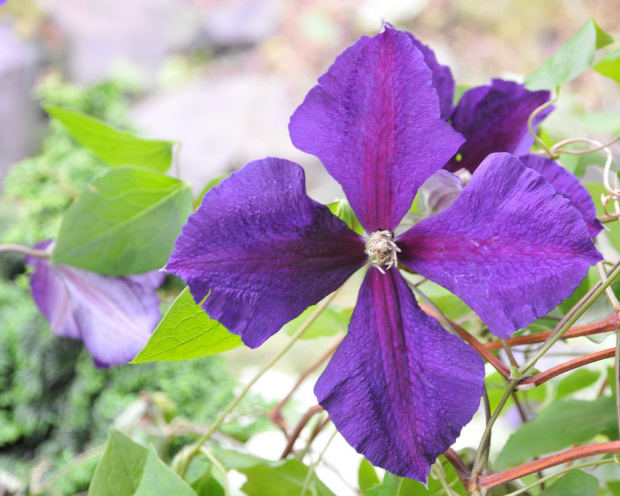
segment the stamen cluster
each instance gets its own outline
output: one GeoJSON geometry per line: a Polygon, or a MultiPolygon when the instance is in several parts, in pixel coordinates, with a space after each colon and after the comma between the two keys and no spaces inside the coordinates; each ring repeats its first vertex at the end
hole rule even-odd
{"type": "Polygon", "coordinates": [[[393,232],[386,230],[382,230],[374,233],[370,236],[365,246],[365,252],[369,258],[370,264],[378,269],[381,273],[386,274],[382,267],[387,267],[388,271],[394,265],[398,264],[397,253],[401,251],[393,240],[393,232]]]}

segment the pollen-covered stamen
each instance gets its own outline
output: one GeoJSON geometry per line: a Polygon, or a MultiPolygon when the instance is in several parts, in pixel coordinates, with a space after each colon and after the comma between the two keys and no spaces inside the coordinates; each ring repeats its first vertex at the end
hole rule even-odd
{"type": "Polygon", "coordinates": [[[393,240],[393,235],[392,231],[383,230],[372,233],[366,244],[366,254],[368,255],[370,264],[384,273],[383,267],[390,269],[393,265],[397,265],[397,253],[401,251],[393,240]]]}

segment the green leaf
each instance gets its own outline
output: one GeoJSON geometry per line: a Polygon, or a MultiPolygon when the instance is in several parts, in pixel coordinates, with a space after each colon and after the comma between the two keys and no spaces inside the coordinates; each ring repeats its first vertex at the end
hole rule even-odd
{"type": "Polygon", "coordinates": [[[151,336],[144,349],[140,351],[131,363],[143,363],[152,361],[173,360],[185,360],[220,353],[240,346],[242,342],[239,336],[231,333],[220,323],[211,319],[201,307],[196,304],[187,286],[173,303],[151,336]]]}
{"type": "Polygon", "coordinates": [[[382,484],[367,491],[367,496],[424,496],[432,494],[430,488],[430,483],[428,491],[422,483],[409,479],[400,477],[390,473],[386,472],[384,476],[382,484]]]}
{"type": "MultiPolygon", "coordinates": [[[[602,206],[601,197],[602,194],[609,195],[603,184],[597,183],[587,183],[585,186],[591,194],[597,209],[597,215],[600,216],[604,215],[604,210],[602,206]]],[[[608,229],[604,231],[598,236],[605,236],[616,251],[620,252],[620,222],[613,222],[605,224],[608,229]]],[[[613,212],[613,205],[610,204],[610,206],[613,212]]]]}
{"type": "Polygon", "coordinates": [[[158,458],[152,447],[148,452],[148,456],[145,463],[140,483],[137,490],[132,496],[150,496],[161,495],[190,496],[196,496],[196,492],[184,481],[158,458]]]}
{"type": "Polygon", "coordinates": [[[172,159],[172,147],[175,143],[169,141],[147,140],[138,138],[129,133],[118,130],[100,121],[82,113],[45,104],[45,109],[49,115],[61,122],[76,139],[81,144],[92,151],[97,157],[110,166],[122,166],[129,165],[138,166],[162,172],[166,172],[170,167],[172,159]]]}
{"type": "MultiPolygon", "coordinates": [[[[296,496],[300,494],[305,482],[309,468],[296,459],[271,461],[229,450],[224,450],[220,448],[214,448],[215,457],[228,469],[233,469],[245,475],[247,480],[241,491],[250,496],[296,496]]],[[[335,496],[333,492],[322,483],[316,474],[312,474],[309,487],[306,496],[335,496]]]]}
{"type": "Polygon", "coordinates": [[[593,67],[599,73],[620,83],[620,48],[616,49],[597,62],[593,67]]]}
{"type": "Polygon", "coordinates": [[[575,470],[564,475],[542,492],[538,496],[597,496],[599,483],[597,478],[580,470],[575,470]]]}
{"type": "Polygon", "coordinates": [[[584,401],[565,399],[553,402],[546,408],[532,421],[522,425],[517,432],[511,435],[498,457],[494,469],[503,469],[521,463],[525,460],[545,454],[558,451],[571,445],[586,442],[598,435],[607,432],[617,424],[617,419],[614,398],[603,397],[592,401],[584,401]]]}
{"type": "Polygon", "coordinates": [[[349,228],[353,230],[360,235],[364,235],[364,230],[362,226],[350,205],[347,200],[338,200],[327,205],[331,212],[345,222],[349,228]]]}
{"type": "Polygon", "coordinates": [[[105,274],[114,275],[136,274],[158,269],[164,266],[173,248],[173,244],[192,210],[191,190],[186,183],[152,171],[131,167],[123,167],[111,170],[94,181],[89,188],[69,207],[65,213],[52,257],[53,262],[62,263],[105,274]]]}
{"type": "MultiPolygon", "coordinates": [[[[310,326],[303,335],[301,339],[312,339],[346,333],[348,328],[353,309],[333,306],[328,306],[316,319],[310,326]]],[[[316,310],[316,306],[311,306],[303,312],[300,316],[286,324],[283,328],[284,332],[290,335],[294,334],[308,319],[316,310]]]]}
{"type": "Polygon", "coordinates": [[[609,44],[614,40],[608,34],[601,30],[594,20],[589,19],[572,38],[565,43],[546,61],[538,68],[525,78],[526,87],[531,90],[554,89],[574,79],[592,65],[596,50],[609,44]]]}
{"type": "Polygon", "coordinates": [[[579,390],[581,390],[595,383],[600,378],[600,372],[587,369],[580,369],[565,377],[559,384],[557,390],[557,398],[560,399],[573,393],[579,390]]]}
{"type": "Polygon", "coordinates": [[[160,460],[154,452],[134,442],[115,429],[111,428],[105,452],[94,473],[88,492],[89,496],[152,496],[158,494],[172,494],[180,496],[196,496],[195,492],[160,460]]]}
{"type": "Polygon", "coordinates": [[[215,187],[219,185],[223,180],[228,178],[231,174],[225,174],[217,177],[209,181],[200,193],[195,200],[194,205],[195,209],[199,207],[205,194],[210,190],[215,187]]]}
{"type": "Polygon", "coordinates": [[[374,468],[370,462],[364,458],[361,462],[358,472],[358,484],[360,489],[364,494],[370,489],[380,484],[380,481],[374,468]]]}

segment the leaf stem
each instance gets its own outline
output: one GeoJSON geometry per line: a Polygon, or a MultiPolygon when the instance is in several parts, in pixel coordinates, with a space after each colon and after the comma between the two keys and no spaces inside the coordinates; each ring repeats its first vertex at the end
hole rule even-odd
{"type": "Polygon", "coordinates": [[[40,250],[29,247],[24,245],[16,244],[4,244],[0,246],[0,253],[17,253],[38,258],[49,259],[51,255],[50,251],[44,250],[40,250]]]}
{"type": "MultiPolygon", "coordinates": [[[[502,472],[480,476],[477,481],[478,486],[487,490],[513,480],[560,465],[591,456],[606,454],[614,454],[620,452],[620,441],[613,441],[572,448],[562,452],[547,456],[508,470],[502,472]]],[[[538,480],[537,484],[544,481],[549,477],[538,480]]],[[[567,471],[577,468],[576,466],[571,466],[567,471]]]]}
{"type": "Polygon", "coordinates": [[[518,369],[523,377],[536,363],[570,328],[585,312],[606,290],[615,280],[620,274],[620,265],[617,265],[606,280],[601,283],[597,290],[593,292],[590,296],[573,314],[563,325],[557,332],[551,334],[541,347],[523,366],[518,369]]]}
{"type": "Polygon", "coordinates": [[[309,488],[312,477],[315,471],[317,466],[319,465],[331,443],[338,433],[336,428],[327,441],[323,449],[319,454],[316,460],[310,466],[307,473],[302,489],[300,496],[305,496],[309,488]]]}
{"type": "Polygon", "coordinates": [[[203,446],[200,451],[220,473],[222,476],[223,484],[224,496],[230,496],[230,490],[227,476],[227,472],[223,465],[219,461],[212,453],[203,446]]]}
{"type": "Polygon", "coordinates": [[[541,478],[534,482],[517,490],[507,494],[504,496],[517,496],[524,493],[537,486],[543,484],[549,480],[558,476],[563,475],[574,470],[582,469],[593,466],[598,466],[607,464],[616,463],[615,459],[605,459],[599,460],[570,466],[570,467],[560,470],[549,475],[541,478]]]}
{"type": "Polygon", "coordinates": [[[178,471],[180,476],[183,478],[192,460],[200,451],[202,447],[211,437],[221,425],[232,410],[234,410],[256,382],[273,366],[284,356],[329,305],[339,291],[336,291],[324,299],[319,304],[316,309],[311,315],[300,327],[291,338],[285,347],[272,358],[250,381],[241,392],[224,410],[213,423],[210,427],[188,452],[178,471]]]}
{"type": "Polygon", "coordinates": [[[556,90],[556,94],[554,98],[546,102],[537,108],[530,114],[527,125],[529,133],[534,139],[537,144],[548,154],[551,159],[558,159],[558,154],[551,150],[538,135],[534,127],[534,121],[537,116],[543,111],[552,106],[558,101],[559,97],[559,86],[556,90]]]}

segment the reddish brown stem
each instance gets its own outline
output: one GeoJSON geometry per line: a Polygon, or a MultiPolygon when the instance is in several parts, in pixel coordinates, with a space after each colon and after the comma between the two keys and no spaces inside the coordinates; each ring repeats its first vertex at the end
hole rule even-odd
{"type": "Polygon", "coordinates": [[[563,464],[568,463],[583,458],[596,455],[620,453],[620,441],[609,442],[577,447],[524,464],[518,467],[501,472],[493,474],[482,475],[477,478],[476,485],[481,488],[488,490],[492,488],[513,480],[563,464]]]}
{"type": "MultiPolygon", "coordinates": [[[[609,317],[598,322],[586,325],[574,327],[565,333],[562,338],[563,339],[579,337],[614,331],[620,323],[618,316],[615,312],[609,317]]],[[[505,340],[506,344],[513,346],[543,342],[551,335],[552,331],[517,337],[505,340]]],[[[490,351],[501,349],[503,344],[499,341],[494,341],[485,344],[486,349],[490,351]]]]}
{"type": "Polygon", "coordinates": [[[307,378],[309,375],[322,365],[325,361],[331,357],[339,345],[341,341],[341,339],[315,362],[302,373],[295,384],[289,392],[269,414],[270,419],[277,425],[278,425],[288,439],[288,426],[281,412],[284,406],[290,399],[295,392],[307,378]]]}
{"type": "Polygon", "coordinates": [[[535,375],[522,380],[516,387],[517,390],[525,390],[530,389],[542,384],[559,375],[582,366],[604,359],[613,357],[615,354],[615,348],[611,348],[583,356],[566,362],[535,375]]]}
{"type": "Polygon", "coordinates": [[[297,425],[294,430],[288,438],[288,442],[281,456],[282,459],[286,458],[292,451],[295,443],[304,428],[313,416],[324,410],[320,405],[315,405],[308,410],[302,417],[297,425]]]}
{"type": "Polygon", "coordinates": [[[454,468],[459,478],[466,488],[470,483],[472,476],[471,472],[457,453],[451,448],[442,454],[454,468]]]}
{"type": "MultiPolygon", "coordinates": [[[[462,327],[450,320],[449,323],[464,341],[465,341],[471,346],[499,372],[506,379],[510,377],[510,370],[503,364],[499,358],[492,354],[486,346],[469,333],[462,327]]],[[[421,304],[420,307],[428,314],[436,318],[440,318],[433,309],[425,305],[421,304]]]]}

